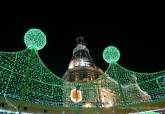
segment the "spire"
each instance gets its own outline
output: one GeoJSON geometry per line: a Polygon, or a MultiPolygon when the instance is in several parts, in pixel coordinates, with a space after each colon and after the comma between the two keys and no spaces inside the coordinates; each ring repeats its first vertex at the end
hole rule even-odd
{"type": "Polygon", "coordinates": [[[94,61],[93,60],[90,55],[89,51],[85,44],[84,38],[81,36],[82,37],[78,37],[76,40],[77,43],[75,48],[73,49],[73,53],[72,58],[69,64],[68,68],[64,74],[63,77],[63,79],[68,81],[71,82],[75,82],[73,81],[80,82],[86,82],[88,81],[97,79],[99,75],[103,74],[103,71],[96,66],[95,65],[94,61]]]}
{"type": "Polygon", "coordinates": [[[84,44],[84,37],[80,36],[81,37],[77,37],[76,40],[77,44],[84,44]]]}
{"type": "Polygon", "coordinates": [[[82,36],[78,37],[76,40],[77,44],[73,51],[72,59],[70,63],[68,68],[71,69],[76,67],[80,67],[89,66],[95,67],[94,61],[93,61],[91,57],[88,49],[85,44],[84,39],[82,36]]]}

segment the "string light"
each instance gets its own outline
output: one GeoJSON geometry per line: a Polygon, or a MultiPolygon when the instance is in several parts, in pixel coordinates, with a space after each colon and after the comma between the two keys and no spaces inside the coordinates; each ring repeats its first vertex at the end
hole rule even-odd
{"type": "Polygon", "coordinates": [[[163,71],[152,73],[140,73],[128,70],[124,68],[117,63],[120,57],[119,51],[116,47],[112,46],[107,47],[103,52],[103,57],[106,62],[109,63],[109,67],[104,74],[99,76],[99,78],[93,81],[86,83],[81,83],[75,82],[73,83],[67,82],[63,80],[51,72],[43,63],[39,57],[35,50],[39,50],[43,48],[46,44],[46,37],[43,32],[38,29],[31,29],[25,34],[24,41],[27,47],[25,50],[17,52],[0,52],[0,95],[4,95],[14,99],[27,101],[31,103],[36,103],[45,105],[49,105],[59,107],[78,107],[80,108],[84,106],[87,107],[103,107],[124,106],[128,106],[134,104],[148,102],[148,103],[152,102],[163,101],[165,98],[165,71],[163,71]],[[78,92],[79,97],[74,97],[75,85],[78,85],[82,88],[78,92]],[[92,98],[98,98],[100,97],[104,100],[96,101],[92,98]],[[71,98],[73,102],[76,100],[75,104],[69,102],[71,98]],[[103,97],[105,93],[108,93],[105,99],[103,97]],[[10,82],[8,85],[8,80],[10,77],[10,82]],[[104,104],[108,102],[110,104],[104,104]]]}

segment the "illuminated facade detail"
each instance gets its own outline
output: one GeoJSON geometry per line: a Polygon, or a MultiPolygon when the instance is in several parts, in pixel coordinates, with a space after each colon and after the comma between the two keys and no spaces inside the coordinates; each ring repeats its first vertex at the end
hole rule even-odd
{"type": "Polygon", "coordinates": [[[73,89],[71,91],[71,99],[74,103],[78,103],[78,102],[82,101],[82,95],[81,90],[73,89]]]}
{"type": "Polygon", "coordinates": [[[73,51],[73,55],[70,63],[69,64],[68,68],[64,74],[62,79],[57,76],[48,69],[43,63],[40,58],[38,54],[38,50],[42,49],[46,44],[46,37],[43,32],[38,29],[31,29],[25,34],[24,41],[27,47],[25,50],[16,52],[4,52],[0,51],[0,104],[3,100],[6,103],[4,107],[9,109],[10,106],[11,109],[16,108],[15,112],[19,110],[19,106],[22,106],[22,101],[30,105],[27,111],[33,110],[33,105],[40,105],[42,109],[42,107],[50,106],[59,110],[60,108],[75,109],[89,108],[101,109],[105,107],[109,110],[113,109],[117,113],[124,109],[128,112],[135,112],[147,110],[156,110],[164,107],[165,101],[165,71],[156,72],[152,73],[141,73],[128,70],[123,67],[117,63],[120,57],[119,50],[113,46],[110,46],[103,51],[103,57],[105,61],[110,65],[105,72],[96,66],[94,62],[90,56],[89,51],[83,41],[81,36],[77,41],[77,46],[73,51]]]}
{"type": "Polygon", "coordinates": [[[102,88],[101,91],[102,107],[106,107],[106,108],[110,107],[115,106],[116,100],[116,95],[117,94],[113,93],[113,91],[110,91],[112,90],[102,88]]]}
{"type": "Polygon", "coordinates": [[[94,107],[96,106],[94,106],[90,103],[86,103],[81,107],[89,108],[94,107]]]}

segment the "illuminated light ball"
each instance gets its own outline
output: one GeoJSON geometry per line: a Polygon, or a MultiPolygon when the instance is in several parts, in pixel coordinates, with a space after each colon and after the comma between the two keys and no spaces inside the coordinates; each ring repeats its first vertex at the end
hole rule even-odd
{"type": "Polygon", "coordinates": [[[24,36],[24,42],[27,48],[32,49],[39,50],[43,48],[44,48],[44,47],[46,44],[46,35],[39,29],[33,28],[35,29],[31,29],[26,32],[24,36]]]}
{"type": "Polygon", "coordinates": [[[109,46],[105,48],[103,52],[103,59],[108,63],[115,63],[119,60],[120,56],[120,52],[119,51],[116,47],[112,46],[109,46]]]}

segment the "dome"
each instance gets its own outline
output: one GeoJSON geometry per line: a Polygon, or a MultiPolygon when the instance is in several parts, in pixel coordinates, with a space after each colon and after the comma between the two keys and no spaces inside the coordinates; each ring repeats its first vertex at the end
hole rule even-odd
{"type": "Polygon", "coordinates": [[[95,65],[94,61],[93,60],[90,55],[89,51],[85,44],[83,40],[83,37],[79,37],[78,39],[77,37],[77,44],[73,51],[72,59],[71,60],[69,64],[68,68],[64,74],[63,77],[64,80],[71,82],[86,82],[94,80],[98,78],[99,76],[99,75],[103,74],[103,71],[95,65]]]}

